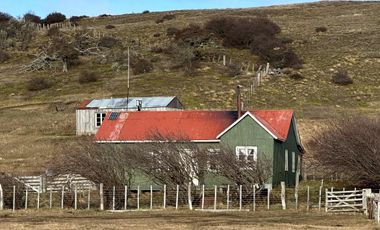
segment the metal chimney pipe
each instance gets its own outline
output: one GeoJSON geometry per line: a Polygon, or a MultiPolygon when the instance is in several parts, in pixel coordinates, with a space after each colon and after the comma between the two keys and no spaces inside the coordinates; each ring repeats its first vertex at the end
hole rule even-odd
{"type": "Polygon", "coordinates": [[[238,120],[241,116],[242,111],[241,104],[242,106],[241,99],[241,95],[240,88],[243,86],[239,85],[238,85],[236,90],[237,102],[237,106],[238,120]]]}

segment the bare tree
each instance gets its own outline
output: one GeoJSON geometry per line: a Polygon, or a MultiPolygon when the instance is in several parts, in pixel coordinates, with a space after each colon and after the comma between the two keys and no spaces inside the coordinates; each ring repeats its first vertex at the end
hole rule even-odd
{"type": "Polygon", "coordinates": [[[326,126],[315,133],[312,139],[306,145],[315,163],[319,164],[321,170],[331,173],[338,173],[348,180],[355,184],[366,186],[377,186],[380,182],[380,174],[378,170],[380,167],[380,120],[377,118],[372,118],[361,115],[355,115],[351,116],[347,115],[340,118],[328,121],[326,126]]]}

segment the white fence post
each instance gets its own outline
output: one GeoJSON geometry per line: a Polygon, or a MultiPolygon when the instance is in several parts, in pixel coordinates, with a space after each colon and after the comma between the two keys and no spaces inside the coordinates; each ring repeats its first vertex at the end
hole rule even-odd
{"type": "Polygon", "coordinates": [[[307,211],[309,211],[310,207],[310,186],[307,186],[307,211]]]}
{"type": "Polygon", "coordinates": [[[228,185],[227,188],[227,210],[229,210],[230,195],[230,185],[228,185]]]}
{"type": "Polygon", "coordinates": [[[13,201],[12,206],[14,212],[16,208],[16,186],[13,186],[13,201]]]}
{"type": "Polygon", "coordinates": [[[204,210],[204,206],[205,192],[205,186],[203,183],[202,188],[202,196],[201,205],[201,209],[204,210]]]}
{"type": "Polygon", "coordinates": [[[115,210],[115,186],[113,186],[112,195],[112,210],[115,210]]]}
{"type": "Polygon", "coordinates": [[[243,210],[242,209],[242,185],[239,185],[239,211],[243,210]]]}
{"type": "Polygon", "coordinates": [[[4,199],[2,186],[0,183],[0,210],[3,210],[4,208],[4,199]]]}
{"type": "Polygon", "coordinates": [[[140,207],[140,185],[138,185],[137,190],[137,208],[139,211],[140,207]]]}
{"type": "Polygon", "coordinates": [[[37,211],[40,207],[40,191],[37,191],[37,211]]]}
{"type": "Polygon", "coordinates": [[[104,209],[104,203],[103,188],[103,183],[100,183],[99,191],[100,201],[100,210],[103,211],[104,209]]]}
{"type": "Polygon", "coordinates": [[[124,186],[124,210],[127,210],[127,205],[128,201],[127,203],[128,199],[128,187],[126,186],[124,186]]]}
{"type": "Polygon", "coordinates": [[[318,203],[319,201],[318,205],[319,211],[321,211],[321,207],[322,197],[322,186],[320,186],[319,189],[319,198],[318,203]]]}
{"type": "Polygon", "coordinates": [[[217,185],[215,185],[214,188],[214,210],[216,210],[217,206],[217,185]]]}
{"type": "Polygon", "coordinates": [[[151,184],[150,187],[150,209],[153,209],[153,189],[151,184]]]}
{"type": "Polygon", "coordinates": [[[267,189],[267,209],[270,210],[270,196],[271,192],[269,186],[267,189]]]}
{"type": "Polygon", "coordinates": [[[176,190],[176,210],[178,210],[178,206],[179,192],[179,186],[177,183],[176,190]]]}
{"type": "Polygon", "coordinates": [[[90,210],[91,202],[91,184],[88,189],[88,194],[87,201],[88,205],[87,203],[87,209],[90,210]]]}
{"type": "Polygon", "coordinates": [[[328,210],[328,190],[326,187],[325,192],[325,212],[329,211],[328,210]]]}
{"type": "Polygon", "coordinates": [[[167,194],[166,189],[166,183],[164,186],[163,202],[163,208],[166,209],[166,192],[167,194]]]}
{"type": "Polygon", "coordinates": [[[254,184],[253,187],[253,210],[255,213],[256,209],[256,193],[255,195],[256,191],[256,184],[254,184]]]}
{"type": "Polygon", "coordinates": [[[65,208],[64,207],[64,186],[62,186],[61,197],[61,209],[65,208]]]}
{"type": "Polygon", "coordinates": [[[26,188],[25,197],[25,211],[27,209],[28,205],[28,188],[26,188]]]}
{"type": "Polygon", "coordinates": [[[286,210],[286,202],[285,197],[286,199],[285,195],[286,191],[285,182],[281,182],[281,199],[282,209],[285,210],[286,210]]]}
{"type": "Polygon", "coordinates": [[[77,188],[75,184],[74,187],[74,208],[76,211],[77,207],[77,199],[78,201],[77,196],[77,188]]]}
{"type": "Polygon", "coordinates": [[[52,188],[50,188],[49,193],[49,208],[52,209],[52,188]]]}
{"type": "Polygon", "coordinates": [[[189,209],[192,210],[193,209],[192,206],[191,190],[191,182],[189,182],[188,187],[188,201],[189,209]]]}

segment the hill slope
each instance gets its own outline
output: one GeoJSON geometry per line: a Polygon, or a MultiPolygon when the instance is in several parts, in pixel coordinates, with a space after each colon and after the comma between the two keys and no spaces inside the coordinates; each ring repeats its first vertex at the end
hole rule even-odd
{"type": "MultiPolygon", "coordinates": [[[[85,27],[96,34],[116,37],[126,43],[134,41],[133,52],[137,52],[149,60],[155,57],[153,72],[131,76],[131,96],[168,95],[177,95],[188,109],[234,109],[234,89],[237,84],[243,85],[246,90],[243,94],[246,106],[258,108],[295,108],[300,119],[301,135],[305,141],[308,137],[317,119],[325,119],[336,113],[351,111],[362,111],[373,114],[379,114],[380,100],[380,28],[380,3],[314,3],[306,4],[247,9],[227,10],[182,11],[170,12],[175,18],[159,24],[155,22],[169,12],[101,17],[85,19],[79,22],[80,27],[85,27]],[[157,47],[167,47],[174,41],[165,35],[168,27],[182,28],[193,22],[201,24],[214,17],[221,16],[253,17],[266,15],[282,28],[282,35],[293,39],[292,47],[305,63],[300,72],[305,78],[301,80],[295,80],[285,75],[264,79],[264,83],[251,95],[247,92],[253,79],[248,73],[234,78],[226,76],[224,66],[207,60],[202,61],[195,76],[188,76],[180,69],[172,69],[170,60],[163,54],[153,51],[157,47]],[[331,83],[331,75],[339,69],[347,70],[355,83],[347,86],[339,86],[331,83]],[[315,33],[315,27],[324,26],[329,29],[324,33],[315,33]],[[105,29],[105,25],[114,25],[115,29],[105,29]]],[[[29,173],[42,171],[47,160],[58,151],[56,143],[75,140],[75,107],[82,99],[126,96],[126,70],[115,68],[116,64],[84,57],[80,57],[80,64],[69,68],[68,73],[62,73],[59,68],[55,71],[29,72],[21,71],[23,66],[31,62],[39,47],[47,41],[46,31],[38,31],[29,49],[23,51],[16,49],[8,50],[12,55],[10,60],[0,65],[0,171],[8,171],[20,173],[29,173]],[[51,88],[30,93],[26,88],[27,81],[34,76],[45,76],[55,83],[51,88]],[[96,83],[78,84],[78,76],[82,70],[95,71],[101,77],[96,83]]],[[[256,63],[257,58],[248,51],[215,47],[211,52],[232,58],[233,62],[242,63],[256,63]]],[[[65,34],[74,33],[73,29],[63,30],[65,34]]]]}

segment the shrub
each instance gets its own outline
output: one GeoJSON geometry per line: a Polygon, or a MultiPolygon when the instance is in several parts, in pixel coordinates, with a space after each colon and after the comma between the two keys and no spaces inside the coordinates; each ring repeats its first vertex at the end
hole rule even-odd
{"type": "Polygon", "coordinates": [[[131,67],[133,71],[133,73],[137,75],[139,74],[148,73],[152,71],[153,70],[153,66],[151,62],[143,58],[132,58],[131,63],[131,67]]]}
{"type": "Polygon", "coordinates": [[[160,18],[155,21],[158,25],[159,24],[164,22],[164,19],[160,18]]]}
{"type": "Polygon", "coordinates": [[[99,41],[99,46],[103,47],[110,48],[114,47],[119,44],[119,40],[116,39],[116,38],[105,36],[106,37],[102,37],[99,41]]]}
{"type": "Polygon", "coordinates": [[[14,195],[15,197],[15,208],[18,209],[23,208],[25,203],[24,201],[25,189],[25,185],[15,178],[15,176],[13,175],[7,174],[9,173],[0,172],[0,185],[2,186],[3,192],[3,199],[9,202],[4,202],[4,208],[8,209],[12,209],[13,205],[12,203],[13,197],[14,195]],[[15,194],[13,194],[13,186],[15,186],[15,194]]]}
{"type": "Polygon", "coordinates": [[[292,38],[284,37],[280,39],[281,43],[284,44],[290,44],[294,42],[294,40],[292,38]]]}
{"type": "Polygon", "coordinates": [[[102,14],[97,17],[99,17],[103,18],[104,17],[108,17],[112,15],[106,14],[102,14]]]}
{"type": "Polygon", "coordinates": [[[105,28],[106,29],[112,29],[117,28],[113,25],[109,24],[110,25],[106,25],[105,28]]]}
{"type": "Polygon", "coordinates": [[[98,77],[95,72],[93,72],[83,71],[80,75],[78,79],[78,80],[80,84],[84,84],[88,83],[95,82],[98,80],[98,77]]]}
{"type": "Polygon", "coordinates": [[[6,61],[10,59],[10,56],[5,52],[0,50],[0,63],[4,63],[6,61]]]}
{"type": "Polygon", "coordinates": [[[51,28],[47,31],[46,35],[50,37],[55,37],[59,35],[60,33],[60,29],[57,27],[55,26],[51,28]]]}
{"type": "Polygon", "coordinates": [[[37,24],[41,23],[41,18],[38,16],[34,14],[30,13],[26,13],[23,17],[24,21],[27,22],[37,23],[37,24]]]}
{"type": "Polygon", "coordinates": [[[31,78],[27,83],[27,89],[31,91],[37,91],[50,88],[52,86],[51,82],[46,79],[47,78],[41,77],[33,77],[35,78],[31,78]]]}
{"type": "Polygon", "coordinates": [[[178,29],[174,27],[169,27],[167,30],[166,34],[168,35],[166,36],[172,37],[170,36],[175,36],[176,33],[178,33],[179,29],[178,29]]]}
{"type": "Polygon", "coordinates": [[[148,10],[146,10],[141,13],[143,14],[149,14],[151,12],[148,10]]]}
{"type": "Polygon", "coordinates": [[[332,78],[332,82],[339,85],[344,85],[353,84],[353,81],[348,74],[347,71],[339,71],[333,75],[332,78]]]}
{"type": "Polygon", "coordinates": [[[162,35],[160,33],[156,33],[152,36],[155,37],[160,37],[162,35]]]}
{"type": "Polygon", "coordinates": [[[172,20],[176,18],[176,15],[172,14],[169,14],[165,15],[161,18],[164,20],[172,20]]]}
{"type": "Polygon", "coordinates": [[[228,76],[233,77],[235,77],[241,74],[241,69],[239,65],[235,64],[231,64],[227,66],[228,70],[227,71],[228,76]]]}
{"type": "Polygon", "coordinates": [[[304,77],[301,73],[297,72],[294,72],[290,74],[289,77],[293,79],[298,80],[304,79],[304,77]]]}
{"type": "Polygon", "coordinates": [[[7,13],[3,12],[0,12],[0,23],[5,23],[10,21],[13,17],[7,13]]]}
{"type": "Polygon", "coordinates": [[[322,32],[327,32],[328,29],[326,27],[322,26],[320,27],[316,27],[315,30],[317,33],[322,32]]]}
{"type": "Polygon", "coordinates": [[[66,16],[63,14],[58,12],[54,12],[52,13],[51,13],[42,21],[46,24],[51,24],[58,23],[62,22],[66,20],[66,16]]]}

